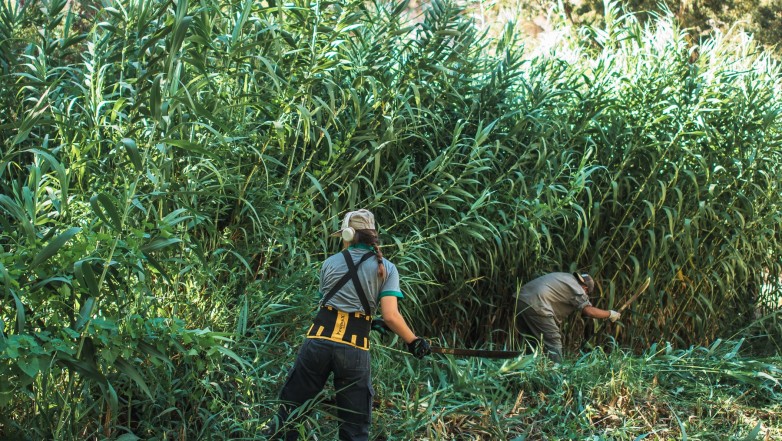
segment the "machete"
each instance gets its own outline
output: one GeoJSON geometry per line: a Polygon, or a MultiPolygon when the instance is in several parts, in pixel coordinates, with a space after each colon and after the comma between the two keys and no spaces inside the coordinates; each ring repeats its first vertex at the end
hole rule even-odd
{"type": "Polygon", "coordinates": [[[648,276],[639,290],[616,311],[620,312],[624,311],[628,307],[649,287],[651,279],[648,276]]]}
{"type": "MultiPolygon", "coordinates": [[[[431,352],[447,355],[464,356],[468,356],[486,358],[490,358],[505,359],[514,358],[524,354],[523,351],[484,350],[479,349],[457,348],[446,348],[438,346],[430,346],[431,352]]],[[[391,332],[390,328],[386,325],[383,319],[374,319],[372,322],[371,329],[380,333],[381,337],[387,335],[391,332]]]]}
{"type": "Polygon", "coordinates": [[[514,358],[523,355],[523,351],[486,350],[461,348],[447,348],[436,346],[430,346],[431,352],[448,355],[463,356],[468,356],[486,358],[494,358],[501,359],[514,358]]]}
{"type": "MultiPolygon", "coordinates": [[[[644,292],[648,289],[651,281],[650,277],[647,277],[639,289],[621,306],[616,311],[622,313],[626,309],[644,292]]],[[[595,330],[594,326],[590,327],[585,327],[585,337],[581,345],[581,350],[597,335],[604,330],[609,323],[604,322],[599,325],[599,329],[595,330]]]]}

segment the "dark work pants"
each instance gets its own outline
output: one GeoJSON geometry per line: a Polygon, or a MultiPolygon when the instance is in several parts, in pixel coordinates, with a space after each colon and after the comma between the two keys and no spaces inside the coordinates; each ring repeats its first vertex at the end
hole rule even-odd
{"type": "MultiPolygon", "coordinates": [[[[371,418],[371,408],[374,392],[371,383],[370,352],[344,344],[322,339],[305,339],[281,392],[280,399],[285,403],[280,408],[277,415],[278,421],[286,421],[293,410],[321,392],[330,374],[335,374],[333,379],[339,418],[339,439],[349,441],[368,441],[371,418]]],[[[285,434],[285,441],[296,440],[299,433],[288,430],[285,434]]]]}
{"type": "Polygon", "coordinates": [[[520,333],[528,340],[532,339],[534,344],[538,344],[542,341],[544,350],[551,360],[557,363],[561,363],[563,350],[561,333],[558,324],[553,316],[545,316],[537,314],[531,307],[524,302],[519,300],[517,304],[516,326],[520,333]]]}

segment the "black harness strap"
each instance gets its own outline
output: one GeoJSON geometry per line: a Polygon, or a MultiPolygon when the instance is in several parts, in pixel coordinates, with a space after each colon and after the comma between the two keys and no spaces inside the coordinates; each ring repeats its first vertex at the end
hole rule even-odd
{"type": "MultiPolygon", "coordinates": [[[[355,266],[347,250],[342,253],[345,257],[348,268],[348,272],[351,276],[355,288],[359,296],[363,308],[366,315],[371,315],[371,311],[368,300],[359,279],[356,264],[355,266]]],[[[374,254],[370,252],[364,255],[359,262],[359,265],[374,254]]]]}
{"type": "Polygon", "coordinates": [[[348,250],[344,250],[342,253],[346,261],[348,271],[321,300],[321,305],[325,306],[328,301],[350,280],[352,280],[358,294],[366,315],[371,315],[371,313],[368,300],[358,277],[357,268],[365,261],[375,254],[372,252],[368,252],[361,257],[357,264],[354,263],[348,250]]]}

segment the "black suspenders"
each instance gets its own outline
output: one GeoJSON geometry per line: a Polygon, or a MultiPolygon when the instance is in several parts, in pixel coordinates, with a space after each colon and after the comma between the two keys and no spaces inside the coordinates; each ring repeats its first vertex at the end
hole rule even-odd
{"type": "Polygon", "coordinates": [[[359,279],[357,270],[360,265],[369,258],[373,256],[374,252],[368,252],[361,257],[357,264],[353,263],[349,250],[344,250],[342,253],[348,267],[348,271],[321,300],[321,305],[325,306],[328,301],[351,279],[359,296],[365,315],[371,315],[371,312],[368,300],[359,279]]]}
{"type": "Polygon", "coordinates": [[[355,265],[348,250],[342,252],[346,262],[348,271],[323,298],[320,303],[321,307],[315,317],[312,324],[307,333],[307,338],[324,339],[345,344],[364,350],[369,350],[369,334],[371,327],[371,312],[368,300],[359,279],[357,268],[375,253],[369,252],[362,256],[355,265]],[[353,282],[364,309],[364,314],[357,312],[347,313],[325,304],[350,280],[353,282]]]}

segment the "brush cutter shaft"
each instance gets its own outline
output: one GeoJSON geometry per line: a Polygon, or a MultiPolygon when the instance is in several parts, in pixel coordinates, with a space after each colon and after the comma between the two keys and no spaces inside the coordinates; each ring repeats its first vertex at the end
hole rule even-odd
{"type": "Polygon", "coordinates": [[[463,356],[468,356],[486,358],[508,359],[518,357],[524,353],[520,351],[483,350],[478,349],[456,348],[446,348],[435,346],[431,346],[431,352],[448,355],[463,356]]]}

